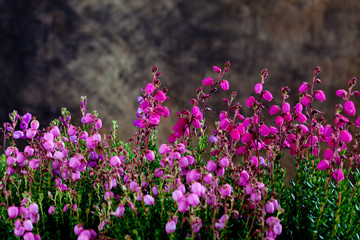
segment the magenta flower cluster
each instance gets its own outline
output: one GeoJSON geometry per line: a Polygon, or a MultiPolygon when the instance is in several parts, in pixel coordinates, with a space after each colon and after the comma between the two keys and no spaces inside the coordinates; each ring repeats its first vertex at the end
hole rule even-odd
{"type": "MultiPolygon", "coordinates": [[[[349,81],[348,90],[340,89],[335,93],[345,102],[336,106],[334,124],[327,124],[320,111],[313,107],[326,100],[325,93],[316,87],[322,82],[319,78],[320,68],[315,68],[312,83],[305,82],[300,85],[298,101],[294,104],[288,100],[290,89],[286,87],[281,88],[282,98],[281,104],[271,104],[274,95],[264,85],[268,75],[266,68],[261,73],[261,80],[254,86],[254,94],[246,99],[244,106],[252,111],[252,116],[244,116],[240,102],[236,101],[236,92],[231,92],[229,98],[224,98],[225,109],[217,113],[218,118],[211,130],[205,117],[214,111],[207,105],[210,98],[220,89],[229,91],[229,81],[222,78],[230,70],[230,62],[226,62],[223,68],[212,67],[218,78],[206,77],[196,91],[196,96],[191,101],[191,109],[177,112],[177,119],[167,143],[157,144],[157,130],[162,118],[170,117],[170,110],[164,105],[169,91],[161,87],[160,74],[156,66],[152,69],[153,79],[142,89],[138,101],[139,106],[133,124],[138,130],[126,144],[119,140],[116,131],[119,127],[114,120],[110,134],[101,134],[102,122],[97,112],[87,113],[86,108],[87,98],[82,96],[81,105],[82,118],[79,126],[71,122],[71,115],[66,109],[62,109],[61,116],[45,128],[40,128],[38,120],[29,113],[21,116],[15,111],[10,114],[10,122],[4,124],[4,151],[2,169],[5,173],[0,184],[0,199],[4,200],[0,207],[0,211],[7,212],[5,223],[15,235],[24,239],[39,239],[55,229],[47,225],[46,220],[67,227],[71,238],[83,239],[136,238],[162,238],[221,239],[225,237],[236,238],[239,231],[247,238],[266,239],[271,240],[282,234],[284,227],[282,223],[286,204],[281,192],[287,185],[283,182],[279,184],[277,178],[281,176],[279,160],[285,150],[296,159],[297,168],[314,156],[313,164],[319,172],[325,172],[327,177],[325,195],[331,181],[339,187],[348,176],[344,162],[349,162],[350,169],[360,161],[357,149],[359,138],[352,135],[353,126],[360,127],[360,117],[352,119],[356,114],[356,107],[351,97],[360,96],[359,92],[352,90],[358,80],[354,78],[349,81]],[[21,140],[25,147],[16,147],[21,140]]],[[[64,238],[63,233],[58,231],[58,238],[64,238]]]]}

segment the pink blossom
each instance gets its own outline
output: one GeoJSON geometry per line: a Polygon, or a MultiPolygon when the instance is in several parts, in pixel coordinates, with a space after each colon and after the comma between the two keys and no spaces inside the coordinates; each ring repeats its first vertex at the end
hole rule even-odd
{"type": "Polygon", "coordinates": [[[165,229],[168,234],[169,234],[173,233],[176,229],[176,223],[172,220],[170,221],[167,223],[166,222],[165,229]]]}
{"type": "Polygon", "coordinates": [[[267,202],[265,205],[265,210],[268,214],[272,214],[274,211],[274,204],[271,202],[267,202]]]}
{"type": "Polygon", "coordinates": [[[261,93],[263,89],[263,85],[261,83],[257,83],[254,88],[255,92],[255,93],[260,94],[261,93]]]}
{"type": "Polygon", "coordinates": [[[144,199],[144,202],[145,204],[150,206],[154,204],[155,200],[154,199],[151,195],[145,195],[143,201],[144,199]]]}
{"type": "Polygon", "coordinates": [[[325,96],[324,92],[321,90],[316,90],[314,96],[315,94],[315,98],[319,101],[321,102],[325,100],[326,99],[325,96]]]}
{"type": "Polygon", "coordinates": [[[283,125],[284,119],[280,116],[278,116],[275,118],[275,122],[278,127],[281,127],[283,125]]]}
{"type": "Polygon", "coordinates": [[[14,139],[19,139],[23,137],[24,136],[24,132],[22,131],[21,131],[17,130],[19,131],[14,131],[13,135],[14,139]]]}
{"type": "Polygon", "coordinates": [[[267,90],[265,90],[263,94],[263,98],[267,101],[271,101],[273,98],[272,94],[267,90]]]}
{"type": "Polygon", "coordinates": [[[301,103],[305,106],[309,106],[312,102],[312,97],[310,95],[306,94],[301,100],[301,103]]]}
{"type": "Polygon", "coordinates": [[[248,183],[249,177],[249,173],[248,175],[247,171],[243,170],[240,174],[240,178],[238,182],[239,185],[242,186],[246,186],[248,183]]]}
{"type": "Polygon", "coordinates": [[[29,205],[29,209],[30,213],[34,215],[38,213],[38,209],[39,209],[38,205],[36,203],[32,203],[29,205]]]}
{"type": "Polygon", "coordinates": [[[241,156],[239,155],[242,155],[246,150],[246,146],[240,146],[239,149],[238,147],[236,151],[237,155],[241,156]]]}
{"type": "Polygon", "coordinates": [[[117,156],[112,156],[110,159],[110,164],[115,167],[119,167],[121,164],[120,158],[117,156]]]}
{"type": "Polygon", "coordinates": [[[246,133],[243,134],[241,138],[241,142],[245,144],[249,144],[253,139],[253,137],[251,133],[246,132],[246,133]]]}
{"type": "Polygon", "coordinates": [[[27,129],[25,134],[27,138],[32,139],[36,136],[37,132],[37,130],[33,129],[29,128],[31,129],[27,129]]]}
{"type": "Polygon", "coordinates": [[[230,122],[228,118],[225,118],[221,120],[219,128],[222,130],[225,130],[229,127],[230,123],[230,122]]]}
{"type": "Polygon", "coordinates": [[[7,209],[9,218],[16,218],[18,215],[18,207],[14,206],[12,206],[7,209]]]}
{"type": "MultiPolygon", "coordinates": [[[[181,213],[185,212],[189,210],[189,204],[186,198],[185,199],[178,202],[178,211],[181,213]]],[[[196,196],[198,195],[193,194],[196,196]]]]}
{"type": "Polygon", "coordinates": [[[200,202],[198,195],[197,195],[193,193],[191,194],[187,197],[187,201],[189,205],[193,206],[197,206],[200,202]]]}
{"type": "Polygon", "coordinates": [[[347,91],[344,90],[344,89],[340,89],[336,91],[336,95],[339,97],[345,98],[347,95],[347,91]]]}
{"type": "Polygon", "coordinates": [[[172,197],[175,202],[179,202],[182,198],[183,197],[183,193],[179,190],[175,190],[174,192],[173,190],[172,197]]]}
{"type": "Polygon", "coordinates": [[[282,106],[282,109],[283,113],[287,113],[290,112],[290,104],[288,102],[284,102],[282,106]]]}
{"type": "Polygon", "coordinates": [[[351,142],[353,138],[351,134],[346,130],[343,130],[340,134],[339,136],[340,138],[343,142],[347,142],[347,143],[351,142]]]}
{"type": "Polygon", "coordinates": [[[119,205],[115,211],[116,212],[111,212],[110,214],[118,218],[122,216],[123,216],[123,215],[125,211],[124,205],[123,204],[119,204],[119,205]]]}
{"type": "Polygon", "coordinates": [[[213,66],[213,70],[218,73],[222,72],[221,71],[221,69],[219,67],[215,66],[213,66]]]}
{"type": "Polygon", "coordinates": [[[161,91],[158,91],[155,95],[155,99],[159,101],[160,102],[164,102],[167,98],[164,92],[160,90],[161,91]]]}
{"type": "Polygon", "coordinates": [[[331,160],[334,156],[334,151],[331,149],[325,149],[324,152],[324,158],[328,160],[331,160]]]}
{"type": "Polygon", "coordinates": [[[304,82],[300,85],[299,89],[300,90],[298,91],[302,93],[307,91],[310,87],[309,83],[305,82],[304,82]]]}
{"type": "Polygon", "coordinates": [[[154,85],[152,83],[148,83],[145,88],[145,92],[147,96],[148,95],[152,94],[155,89],[154,85]]]}
{"type": "Polygon", "coordinates": [[[155,153],[151,150],[147,150],[145,154],[146,159],[149,161],[153,161],[155,158],[155,153]]]}
{"type": "Polygon", "coordinates": [[[194,182],[193,184],[192,182],[191,189],[191,193],[193,193],[199,196],[200,197],[204,197],[205,195],[206,190],[205,187],[198,182],[194,182]]]}
{"type": "Polygon", "coordinates": [[[354,116],[356,112],[356,109],[354,103],[351,101],[346,101],[344,104],[344,110],[346,114],[350,116],[354,116]]]}
{"type": "Polygon", "coordinates": [[[81,235],[79,234],[84,230],[83,225],[84,224],[79,224],[75,225],[74,229],[74,233],[77,235],[81,235]]]}
{"type": "Polygon", "coordinates": [[[278,105],[275,105],[271,106],[269,110],[269,114],[273,116],[273,115],[277,114],[280,110],[280,107],[278,105]]]}
{"type": "Polygon", "coordinates": [[[317,164],[317,169],[319,170],[323,170],[328,169],[330,165],[328,161],[329,160],[325,160],[325,159],[321,161],[317,164]]]}
{"type": "Polygon", "coordinates": [[[24,240],[36,240],[36,238],[32,232],[26,232],[23,237],[24,240]]]}
{"type": "Polygon", "coordinates": [[[253,106],[256,100],[253,96],[249,96],[245,103],[245,105],[249,108],[253,106]]]}
{"type": "Polygon", "coordinates": [[[303,114],[301,113],[297,113],[296,118],[297,121],[301,123],[303,123],[307,121],[307,117],[303,114]]]}
{"type": "Polygon", "coordinates": [[[344,180],[344,175],[342,170],[340,169],[335,169],[333,173],[332,174],[333,178],[337,181],[339,182],[340,181],[344,180]]]}
{"type": "Polygon", "coordinates": [[[229,165],[229,161],[228,157],[224,157],[219,160],[219,165],[223,168],[227,168],[229,165]]]}
{"type": "Polygon", "coordinates": [[[263,124],[262,124],[259,129],[259,133],[263,136],[268,136],[270,132],[269,127],[267,125],[263,124]]]}
{"type": "Polygon", "coordinates": [[[198,217],[197,216],[193,222],[192,221],[191,227],[194,232],[194,233],[198,233],[200,230],[202,226],[202,220],[198,217]]]}
{"type": "Polygon", "coordinates": [[[233,129],[230,134],[232,139],[236,141],[240,139],[240,134],[238,130],[237,129],[233,129]]]}
{"type": "Polygon", "coordinates": [[[203,79],[202,84],[205,86],[212,86],[214,83],[213,79],[210,77],[203,79]]]}
{"type": "Polygon", "coordinates": [[[212,181],[212,177],[213,177],[211,173],[206,174],[203,178],[204,182],[208,184],[212,184],[213,182],[212,181]]]}
{"type": "Polygon", "coordinates": [[[228,91],[229,89],[229,82],[226,80],[221,80],[220,83],[221,88],[225,91],[228,91]]]}
{"type": "Polygon", "coordinates": [[[102,120],[98,118],[99,119],[94,120],[94,125],[96,129],[101,129],[102,127],[102,120]]]}
{"type": "Polygon", "coordinates": [[[189,163],[187,157],[181,157],[179,160],[179,164],[181,168],[185,168],[189,166],[189,163]]]}
{"type": "Polygon", "coordinates": [[[48,212],[51,216],[52,215],[55,213],[55,209],[57,209],[53,206],[50,206],[48,210],[48,212]]]}
{"type": "Polygon", "coordinates": [[[355,121],[354,123],[356,127],[360,127],[360,115],[355,121]]]}
{"type": "Polygon", "coordinates": [[[28,162],[30,168],[34,169],[34,170],[38,169],[39,165],[39,163],[37,159],[33,159],[28,162]]]}
{"type": "Polygon", "coordinates": [[[231,192],[232,192],[232,188],[231,185],[227,184],[226,184],[222,186],[220,190],[222,195],[225,196],[230,196],[231,192]]]}

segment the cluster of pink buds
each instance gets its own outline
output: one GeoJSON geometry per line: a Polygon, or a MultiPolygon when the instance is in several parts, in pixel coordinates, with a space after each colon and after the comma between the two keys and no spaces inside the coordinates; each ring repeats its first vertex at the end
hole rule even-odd
{"type": "Polygon", "coordinates": [[[134,126],[138,127],[142,129],[147,128],[154,128],[159,125],[161,117],[162,116],[166,118],[169,117],[170,113],[168,107],[162,105],[163,102],[168,99],[167,95],[166,97],[167,89],[165,88],[161,90],[160,87],[161,83],[158,77],[162,74],[160,71],[158,72],[157,66],[154,66],[152,71],[153,73],[153,79],[152,83],[148,83],[142,91],[143,95],[138,97],[138,101],[140,105],[138,109],[136,114],[137,118],[133,121],[134,126]]]}
{"type": "Polygon", "coordinates": [[[15,222],[15,227],[14,232],[15,236],[19,237],[23,237],[24,240],[40,240],[41,238],[38,234],[34,234],[32,233],[33,229],[33,224],[35,224],[39,221],[40,215],[38,214],[39,208],[37,204],[36,203],[32,203],[27,207],[25,207],[29,199],[25,198],[21,201],[20,207],[12,206],[7,209],[9,218],[12,219],[16,219],[15,222]]]}
{"type": "Polygon", "coordinates": [[[84,224],[82,223],[80,224],[75,225],[74,229],[74,233],[78,236],[77,240],[90,240],[95,239],[97,238],[97,234],[95,230],[91,229],[88,230],[83,228],[84,224]]]}

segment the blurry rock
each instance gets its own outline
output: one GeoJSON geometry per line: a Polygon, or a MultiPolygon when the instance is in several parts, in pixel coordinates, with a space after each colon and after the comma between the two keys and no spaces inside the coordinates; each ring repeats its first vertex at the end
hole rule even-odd
{"type": "MultiPolygon", "coordinates": [[[[336,88],[346,88],[348,78],[359,75],[360,63],[360,44],[359,40],[360,18],[360,2],[355,0],[345,1],[328,1],[324,0],[308,1],[244,1],[233,0],[211,1],[199,0],[195,1],[181,0],[165,1],[71,0],[36,0],[32,1],[14,0],[10,1],[0,0],[0,80],[2,84],[0,91],[0,122],[7,121],[9,112],[16,108],[22,114],[30,111],[45,125],[60,114],[60,107],[67,107],[73,113],[73,118],[78,120],[80,116],[80,96],[88,95],[88,110],[97,109],[106,129],[110,128],[111,120],[118,120],[123,139],[128,139],[135,130],[132,125],[137,106],[136,99],[142,87],[151,80],[151,67],[156,64],[163,73],[161,78],[163,85],[168,87],[170,99],[168,104],[172,113],[172,120],[165,121],[160,130],[163,140],[167,138],[172,124],[176,119],[175,112],[190,106],[188,101],[195,95],[195,90],[204,77],[216,77],[211,65],[222,66],[227,59],[233,64],[227,77],[231,90],[238,91],[241,103],[253,92],[253,87],[260,79],[260,71],[267,67],[270,75],[265,86],[273,93],[275,101],[280,102],[280,86],[288,85],[296,99],[298,86],[303,81],[311,81],[313,68],[318,65],[322,67],[322,84],[329,101],[321,108],[329,115],[333,115],[333,107],[338,100],[335,96],[336,88]]],[[[224,106],[222,102],[209,101],[217,111],[224,106]]],[[[213,121],[217,115],[209,114],[213,121]]],[[[223,98],[227,94],[217,94],[223,98]]]]}

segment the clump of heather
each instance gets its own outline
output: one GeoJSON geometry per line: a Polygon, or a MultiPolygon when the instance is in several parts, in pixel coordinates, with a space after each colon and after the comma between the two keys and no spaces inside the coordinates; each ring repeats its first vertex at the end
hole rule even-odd
{"type": "Polygon", "coordinates": [[[358,238],[360,182],[358,145],[360,137],[352,134],[360,125],[360,117],[356,118],[356,108],[352,98],[360,96],[354,89],[356,78],[350,79],[347,90],[341,89],[336,92],[342,102],[335,106],[335,120],[333,124],[327,122],[322,112],[314,107],[326,100],[325,94],[320,88],[319,67],[315,68],[312,82],[303,82],[299,88],[299,100],[293,107],[288,100],[291,90],[287,87],[281,87],[282,98],[281,105],[271,104],[273,95],[266,87],[268,72],[264,69],[259,80],[243,106],[251,110],[250,116],[244,116],[241,103],[236,100],[237,93],[233,92],[223,99],[225,109],[217,113],[218,119],[210,130],[207,115],[215,113],[207,103],[219,91],[229,91],[231,83],[223,78],[230,69],[230,62],[226,62],[223,68],[213,67],[214,75],[203,79],[190,102],[192,107],[176,113],[176,123],[173,127],[168,142],[157,142],[157,128],[161,123],[161,119],[170,117],[170,111],[166,104],[170,92],[165,87],[161,87],[160,72],[155,65],[152,70],[153,80],[146,85],[138,98],[139,106],[133,124],[138,130],[129,141],[123,142],[117,135],[118,124],[114,120],[109,134],[101,134],[102,121],[97,112],[87,112],[87,97],[81,97],[82,118],[79,123],[72,122],[70,112],[62,108],[61,116],[46,127],[40,126],[36,118],[29,113],[22,115],[15,111],[10,114],[10,121],[3,125],[4,140],[1,157],[0,208],[0,234],[2,238],[15,239],[136,239],[301,239],[353,239],[358,238]],[[285,152],[289,152],[295,167],[295,177],[288,186],[284,181],[285,171],[279,163],[285,152]]]}

